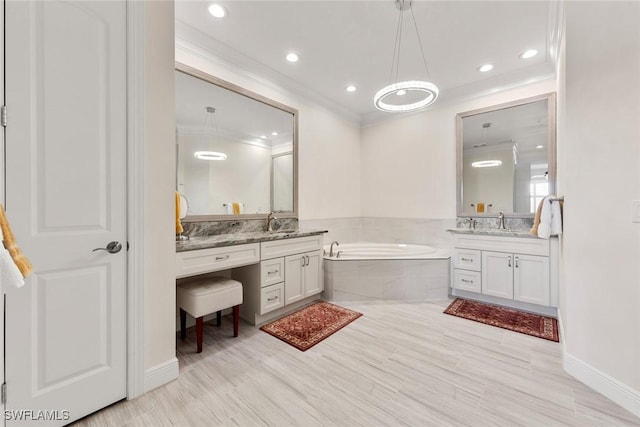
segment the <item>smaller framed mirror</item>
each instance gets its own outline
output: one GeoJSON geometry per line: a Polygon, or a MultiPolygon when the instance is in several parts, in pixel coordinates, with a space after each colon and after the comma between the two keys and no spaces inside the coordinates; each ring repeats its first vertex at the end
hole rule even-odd
{"type": "Polygon", "coordinates": [[[555,194],[556,153],[556,115],[555,92],[494,106],[457,114],[457,216],[496,216],[501,212],[510,217],[532,218],[539,203],[545,195],[555,194]]]}

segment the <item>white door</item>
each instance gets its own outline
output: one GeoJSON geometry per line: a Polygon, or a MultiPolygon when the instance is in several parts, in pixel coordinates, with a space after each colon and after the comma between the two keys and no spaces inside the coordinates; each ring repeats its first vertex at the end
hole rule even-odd
{"type": "Polygon", "coordinates": [[[304,285],[303,266],[306,260],[303,255],[299,254],[285,257],[285,298],[284,305],[286,305],[300,300],[304,298],[304,285]]]}
{"type": "MultiPolygon", "coordinates": [[[[6,358],[7,410],[11,411],[9,418],[40,418],[31,425],[61,426],[126,397],[126,35],[126,4],[121,1],[48,1],[7,1],[5,30],[6,98],[9,119],[6,131],[6,210],[18,244],[34,266],[34,272],[20,289],[6,289],[6,358]],[[104,248],[110,242],[119,242],[124,248],[113,253],[93,248],[104,248]],[[32,410],[31,415],[20,410],[32,410]]],[[[23,424],[9,419],[7,425],[23,424]]]]}
{"type": "Polygon", "coordinates": [[[324,282],[322,279],[322,256],[320,251],[316,251],[314,252],[309,252],[304,255],[306,258],[306,262],[304,268],[304,285],[305,297],[315,295],[323,291],[324,287],[324,282]]]}
{"type": "Polygon", "coordinates": [[[484,294],[502,298],[513,299],[513,255],[509,253],[482,251],[482,293],[484,294]]]}
{"type": "Polygon", "coordinates": [[[543,305],[549,305],[550,295],[550,288],[549,284],[550,280],[549,271],[549,257],[528,255],[514,254],[514,300],[543,305]]]}

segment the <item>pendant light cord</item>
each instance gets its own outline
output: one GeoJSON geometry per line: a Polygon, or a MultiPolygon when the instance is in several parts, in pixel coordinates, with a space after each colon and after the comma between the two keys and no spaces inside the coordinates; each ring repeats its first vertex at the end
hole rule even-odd
{"type": "Polygon", "coordinates": [[[389,81],[392,82],[397,79],[398,73],[399,64],[400,50],[402,30],[403,12],[401,8],[400,8],[395,39],[394,44],[393,56],[392,57],[390,76],[389,81]],[[394,67],[396,72],[394,77],[394,67]],[[395,59],[397,54],[397,60],[395,59]]]}
{"type": "Polygon", "coordinates": [[[423,62],[428,79],[431,80],[431,78],[427,64],[424,52],[424,50],[418,30],[418,28],[415,16],[413,9],[412,4],[410,4],[411,15],[412,17],[416,34],[420,48],[420,51],[422,56],[423,62]]]}

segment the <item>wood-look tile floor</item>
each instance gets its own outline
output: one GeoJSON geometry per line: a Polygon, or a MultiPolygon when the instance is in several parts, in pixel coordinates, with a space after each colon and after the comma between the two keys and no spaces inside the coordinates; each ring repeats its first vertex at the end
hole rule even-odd
{"type": "Polygon", "coordinates": [[[122,401],[78,422],[74,426],[306,426],[605,426],[640,425],[640,419],[566,374],[562,369],[560,344],[481,324],[441,313],[448,301],[439,304],[386,302],[341,305],[361,312],[365,315],[304,353],[248,324],[241,324],[240,337],[232,338],[231,319],[225,318],[221,328],[206,323],[204,350],[200,355],[195,353],[195,330],[189,329],[187,342],[178,342],[177,356],[180,362],[180,374],[177,380],[131,401],[122,401]]]}

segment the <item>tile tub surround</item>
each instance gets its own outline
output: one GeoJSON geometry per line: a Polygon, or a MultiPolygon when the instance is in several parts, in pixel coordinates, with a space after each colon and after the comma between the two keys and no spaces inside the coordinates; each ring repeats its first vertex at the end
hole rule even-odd
{"type": "Polygon", "coordinates": [[[354,217],[352,218],[335,218],[304,220],[300,220],[300,227],[306,229],[324,229],[328,231],[324,238],[325,244],[329,244],[333,241],[344,242],[404,243],[425,245],[444,250],[452,251],[455,239],[445,230],[456,228],[456,219],[400,218],[354,217]]]}
{"type": "MultiPolygon", "coordinates": [[[[266,224],[266,219],[231,219],[231,220],[183,222],[184,236],[195,237],[217,235],[221,235],[264,232],[266,224]]],[[[273,220],[272,227],[274,231],[283,230],[298,230],[298,218],[283,218],[273,220]]]]}
{"type": "Polygon", "coordinates": [[[388,260],[334,260],[325,258],[324,263],[325,287],[325,298],[330,301],[388,301],[392,300],[405,301],[436,301],[447,299],[448,290],[450,281],[450,259],[388,260]]]}

